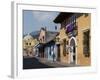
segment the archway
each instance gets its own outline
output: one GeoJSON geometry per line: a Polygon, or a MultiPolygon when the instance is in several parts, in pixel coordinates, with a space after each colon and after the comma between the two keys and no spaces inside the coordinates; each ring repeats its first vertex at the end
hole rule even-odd
{"type": "Polygon", "coordinates": [[[76,56],[77,52],[76,44],[77,46],[76,39],[75,37],[71,37],[69,41],[69,47],[70,45],[69,54],[70,54],[69,63],[76,64],[77,60],[77,54],[76,56]]]}

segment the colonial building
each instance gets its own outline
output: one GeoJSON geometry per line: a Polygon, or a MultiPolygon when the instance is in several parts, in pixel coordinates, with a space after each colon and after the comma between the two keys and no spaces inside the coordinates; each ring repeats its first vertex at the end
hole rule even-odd
{"type": "Polygon", "coordinates": [[[35,55],[35,51],[34,47],[38,42],[36,38],[32,38],[34,37],[29,34],[25,36],[24,35],[23,42],[23,56],[34,56],[35,55]]]}
{"type": "Polygon", "coordinates": [[[85,65],[89,65],[91,64],[90,43],[90,34],[91,18],[91,14],[87,13],[66,13],[62,12],[55,18],[54,22],[56,23],[60,23],[61,25],[60,31],[58,36],[56,38],[56,43],[58,47],[57,46],[58,52],[58,61],[62,61],[60,62],[71,64],[71,63],[73,64],[85,66],[85,65]]]}
{"type": "Polygon", "coordinates": [[[44,58],[50,61],[50,60],[53,61],[51,60],[56,61],[57,55],[56,57],[57,53],[56,50],[57,52],[55,42],[55,38],[58,33],[59,32],[47,31],[46,28],[41,28],[40,32],[39,39],[38,39],[40,44],[39,45],[38,50],[39,48],[39,57],[44,58]]]}

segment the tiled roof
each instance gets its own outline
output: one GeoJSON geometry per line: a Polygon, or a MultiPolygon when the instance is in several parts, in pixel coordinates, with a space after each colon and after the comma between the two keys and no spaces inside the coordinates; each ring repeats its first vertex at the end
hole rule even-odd
{"type": "Polygon", "coordinates": [[[41,31],[34,31],[29,34],[34,38],[38,39],[40,32],[41,31]]]}
{"type": "Polygon", "coordinates": [[[58,32],[48,31],[46,33],[46,39],[45,43],[47,43],[51,41],[57,36],[58,32]]]}
{"type": "Polygon", "coordinates": [[[75,13],[66,12],[62,12],[55,18],[54,22],[57,23],[61,23],[62,22],[67,18],[74,14],[75,13]]]}

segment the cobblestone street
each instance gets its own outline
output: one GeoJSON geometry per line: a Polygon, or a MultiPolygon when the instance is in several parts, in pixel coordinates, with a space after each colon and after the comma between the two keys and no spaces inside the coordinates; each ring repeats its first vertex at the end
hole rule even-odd
{"type": "Polygon", "coordinates": [[[49,66],[56,67],[73,67],[78,66],[80,65],[70,64],[62,63],[58,61],[52,61],[54,60],[50,61],[46,60],[48,59],[42,58],[38,58],[40,62],[45,64],[49,66]]]}
{"type": "Polygon", "coordinates": [[[47,68],[51,68],[64,67],[74,67],[78,65],[72,64],[65,64],[60,62],[54,61],[55,62],[51,61],[48,61],[44,58],[30,57],[32,58],[28,57],[27,58],[23,58],[23,69],[34,69],[47,68]]]}

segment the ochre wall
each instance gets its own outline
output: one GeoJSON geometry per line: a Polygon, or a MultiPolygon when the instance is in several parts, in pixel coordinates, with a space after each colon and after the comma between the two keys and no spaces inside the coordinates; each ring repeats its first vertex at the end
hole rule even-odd
{"type": "MultiPolygon", "coordinates": [[[[83,15],[78,18],[77,17],[78,26],[78,30],[77,43],[77,64],[82,65],[86,66],[84,65],[90,65],[91,61],[91,57],[85,57],[83,53],[83,32],[88,29],[90,29],[91,25],[91,16],[89,13],[89,16],[85,17],[85,15],[83,15]]],[[[91,52],[90,53],[91,55],[91,52]]]]}
{"type": "Polygon", "coordinates": [[[60,39],[60,61],[63,63],[68,63],[69,55],[70,54],[65,53],[66,55],[64,57],[63,52],[63,39],[66,39],[67,42],[68,38],[66,35],[65,30],[63,27],[62,29],[60,29],[59,37],[60,39]]]}
{"type": "MultiPolygon", "coordinates": [[[[78,24],[78,35],[76,36],[77,46],[77,58],[76,56],[77,60],[77,64],[80,65],[84,66],[89,65],[90,65],[91,61],[91,56],[90,54],[90,57],[85,57],[83,53],[83,31],[89,29],[90,29],[91,25],[91,16],[89,13],[89,16],[85,17],[85,15],[80,15],[82,16],[78,17],[76,21],[78,22],[77,26],[78,24]]],[[[60,40],[60,61],[63,63],[70,63],[69,58],[70,60],[70,55],[68,54],[67,53],[65,57],[63,54],[63,39],[66,39],[67,42],[69,39],[66,33],[65,34],[65,30],[64,27],[62,27],[59,32],[58,38],[59,36],[60,40]]],[[[91,54],[91,52],[89,53],[91,54]]]]}

